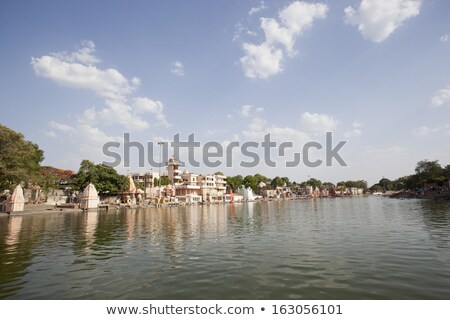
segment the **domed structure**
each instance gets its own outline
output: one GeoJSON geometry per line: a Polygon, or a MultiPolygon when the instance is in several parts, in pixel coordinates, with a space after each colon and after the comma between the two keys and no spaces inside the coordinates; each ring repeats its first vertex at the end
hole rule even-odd
{"type": "Polygon", "coordinates": [[[99,203],[99,199],[97,191],[95,187],[91,182],[84,190],[82,195],[81,198],[81,202],[80,207],[85,210],[90,209],[95,209],[98,207],[99,203]]]}
{"type": "Polygon", "coordinates": [[[24,210],[24,205],[25,201],[22,187],[19,183],[14,190],[12,195],[8,197],[6,204],[6,212],[10,213],[11,212],[19,212],[24,210]]]}

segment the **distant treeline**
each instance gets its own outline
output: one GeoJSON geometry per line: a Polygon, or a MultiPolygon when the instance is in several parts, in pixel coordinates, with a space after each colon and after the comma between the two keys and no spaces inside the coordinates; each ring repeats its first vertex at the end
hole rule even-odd
{"type": "Polygon", "coordinates": [[[370,190],[374,192],[393,191],[412,190],[424,187],[430,184],[436,184],[437,186],[441,186],[450,179],[450,164],[443,167],[439,164],[438,160],[431,161],[427,160],[422,160],[417,163],[414,174],[402,177],[392,181],[386,178],[382,178],[378,183],[370,187],[370,190]]]}

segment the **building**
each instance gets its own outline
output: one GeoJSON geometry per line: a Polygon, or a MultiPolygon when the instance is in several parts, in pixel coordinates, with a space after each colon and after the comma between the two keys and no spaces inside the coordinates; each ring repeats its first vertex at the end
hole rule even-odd
{"type": "MultiPolygon", "coordinates": [[[[194,197],[201,197],[198,202],[202,201],[200,189],[200,182],[199,175],[194,173],[190,173],[189,171],[185,170],[181,176],[181,181],[175,187],[175,196],[180,199],[181,202],[184,199],[192,199],[194,196],[192,202],[196,202],[197,198],[194,197]]],[[[190,201],[184,201],[189,203],[190,201]]]]}
{"type": "MultiPolygon", "coordinates": [[[[204,201],[205,202],[223,202],[226,191],[226,176],[221,174],[203,175],[191,173],[186,169],[182,174],[180,169],[181,163],[172,156],[167,163],[167,176],[170,184],[167,186],[161,186],[161,197],[175,197],[182,202],[191,203],[204,201]]],[[[159,185],[154,185],[154,178],[159,178],[159,174],[152,172],[142,174],[132,174],[133,181],[142,183],[145,187],[147,197],[159,197],[159,185]]],[[[162,173],[161,177],[165,176],[162,173]]]]}
{"type": "Polygon", "coordinates": [[[242,187],[237,189],[237,193],[242,196],[244,201],[253,201],[255,197],[254,196],[253,191],[250,187],[246,188],[242,187]]]}
{"type": "Polygon", "coordinates": [[[224,200],[223,198],[226,193],[226,176],[222,175],[199,175],[200,183],[200,193],[202,196],[204,201],[209,202],[223,202],[224,200]]]}
{"type": "Polygon", "coordinates": [[[180,162],[173,157],[172,158],[171,157],[167,163],[166,163],[168,171],[168,176],[170,184],[174,185],[175,186],[182,182],[181,172],[179,168],[181,164],[180,162]]]}
{"type": "Polygon", "coordinates": [[[131,174],[132,180],[136,183],[142,184],[143,187],[146,195],[148,197],[157,196],[153,193],[155,193],[155,187],[159,187],[154,185],[155,179],[159,179],[160,177],[159,173],[151,171],[150,172],[142,173],[135,173],[131,174]]]}

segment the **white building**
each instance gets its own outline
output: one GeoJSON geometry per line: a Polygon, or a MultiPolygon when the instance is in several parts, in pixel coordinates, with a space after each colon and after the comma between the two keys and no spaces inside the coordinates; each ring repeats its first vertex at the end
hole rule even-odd
{"type": "Polygon", "coordinates": [[[246,188],[242,187],[237,189],[237,193],[242,196],[244,201],[253,201],[255,197],[254,196],[253,191],[250,187],[246,188]]]}
{"type": "Polygon", "coordinates": [[[181,174],[181,172],[179,168],[181,164],[180,162],[172,157],[167,163],[168,175],[169,180],[172,185],[176,186],[181,183],[182,179],[181,174]]]}

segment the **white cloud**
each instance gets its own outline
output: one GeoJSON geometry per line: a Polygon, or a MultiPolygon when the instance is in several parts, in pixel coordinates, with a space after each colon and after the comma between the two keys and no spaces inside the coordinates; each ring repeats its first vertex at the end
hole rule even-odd
{"type": "Polygon", "coordinates": [[[266,78],[278,74],[283,70],[282,63],[284,56],[283,49],[285,49],[287,54],[291,57],[295,55],[294,45],[297,36],[302,34],[307,30],[311,28],[315,19],[325,19],[328,11],[328,6],[321,3],[310,3],[295,1],[279,11],[279,19],[269,18],[261,18],[261,28],[264,32],[265,40],[258,45],[246,42],[242,46],[245,54],[240,60],[243,67],[245,75],[250,78],[266,78]]]}
{"type": "Polygon", "coordinates": [[[250,113],[250,110],[254,107],[250,105],[244,105],[244,107],[243,105],[239,111],[239,114],[243,117],[249,117],[250,113]]]}
{"type": "Polygon", "coordinates": [[[271,18],[261,18],[261,27],[264,31],[265,37],[265,43],[271,47],[275,45],[279,44],[283,45],[286,49],[288,53],[293,52],[293,48],[295,39],[291,30],[286,27],[281,26],[275,19],[271,18]]]}
{"type": "Polygon", "coordinates": [[[397,28],[401,26],[403,22],[410,18],[417,16],[420,12],[422,0],[362,0],[357,10],[350,6],[345,9],[345,22],[350,25],[357,26],[364,38],[377,42],[381,42],[387,39],[397,28]]]}
{"type": "Polygon", "coordinates": [[[184,67],[181,61],[176,61],[171,64],[171,73],[172,73],[179,76],[183,76],[184,74],[184,67]]]}
{"type": "Polygon", "coordinates": [[[118,71],[114,69],[100,69],[95,66],[74,62],[70,62],[62,59],[56,55],[51,56],[43,56],[39,58],[33,58],[31,63],[37,76],[48,78],[62,85],[78,89],[85,89],[93,92],[106,99],[124,99],[126,95],[130,94],[135,90],[135,86],[129,81],[118,71]]]}
{"type": "Polygon", "coordinates": [[[308,132],[313,132],[318,133],[329,132],[334,130],[338,124],[338,121],[331,116],[326,114],[322,114],[306,112],[302,114],[300,121],[302,129],[308,132]]]}
{"type": "Polygon", "coordinates": [[[67,132],[75,130],[70,126],[66,124],[60,123],[55,121],[51,121],[49,124],[49,126],[60,131],[67,132]]]}
{"type": "Polygon", "coordinates": [[[102,146],[105,142],[112,141],[117,141],[121,138],[110,136],[106,134],[101,130],[88,124],[79,124],[77,127],[77,134],[80,139],[84,142],[88,142],[86,147],[102,146]]]}
{"type": "Polygon", "coordinates": [[[352,129],[351,129],[344,133],[344,137],[346,138],[350,138],[354,137],[359,136],[362,134],[362,130],[360,129],[362,126],[362,124],[356,121],[355,120],[352,124],[352,129]]]}
{"type": "Polygon", "coordinates": [[[416,136],[422,136],[420,137],[427,136],[431,131],[431,129],[425,126],[422,126],[422,127],[414,129],[412,132],[413,135],[416,136]]]}
{"type": "Polygon", "coordinates": [[[258,113],[264,111],[264,108],[260,107],[255,108],[251,105],[243,105],[238,112],[241,117],[247,118],[251,116],[252,112],[253,109],[254,111],[254,113],[258,113]]]}
{"type": "Polygon", "coordinates": [[[249,78],[260,78],[264,79],[277,74],[282,71],[281,61],[283,58],[283,52],[279,49],[275,49],[269,46],[265,42],[259,45],[255,45],[250,43],[244,43],[243,48],[246,54],[240,60],[244,70],[245,75],[249,78]]]}
{"type": "Polygon", "coordinates": [[[261,118],[257,117],[252,119],[248,125],[248,128],[242,132],[243,136],[254,140],[262,138],[264,135],[266,130],[265,130],[267,123],[267,121],[261,118]]]}
{"type": "Polygon", "coordinates": [[[396,145],[396,146],[385,148],[375,148],[370,146],[365,148],[365,149],[361,154],[362,157],[370,159],[375,161],[381,158],[384,159],[394,158],[396,156],[405,152],[407,150],[404,148],[396,145]]]}
{"type": "MultiPolygon", "coordinates": [[[[84,47],[73,53],[55,53],[37,58],[32,58],[31,64],[37,76],[50,79],[61,85],[77,89],[82,89],[90,91],[103,98],[105,106],[99,110],[94,107],[85,110],[79,119],[79,123],[91,125],[97,124],[106,125],[121,125],[130,130],[141,130],[149,127],[149,122],[143,117],[149,114],[153,115],[159,124],[168,125],[163,112],[163,104],[159,101],[154,101],[146,97],[132,98],[132,94],[141,84],[140,78],[134,77],[129,80],[117,70],[112,68],[103,69],[93,65],[101,61],[94,54],[96,45],[91,41],[82,41],[84,47]],[[130,100],[134,102],[130,104],[130,100]]],[[[65,131],[61,125],[53,121],[50,125],[56,129],[65,131]]]]}
{"type": "Polygon", "coordinates": [[[95,43],[91,41],[85,40],[82,43],[82,48],[72,53],[62,52],[52,54],[54,56],[61,60],[69,62],[79,62],[84,64],[91,65],[97,64],[102,61],[94,55],[95,49],[95,43]]]}
{"type": "Polygon", "coordinates": [[[447,87],[447,88],[439,90],[431,99],[431,105],[434,107],[440,107],[443,105],[450,103],[450,86],[447,87]]]}
{"type": "Polygon", "coordinates": [[[154,114],[159,122],[167,126],[169,124],[168,123],[163,112],[164,111],[164,107],[161,101],[155,101],[150,99],[146,97],[139,97],[134,99],[133,107],[136,114],[141,114],[149,112],[150,113],[154,114]]]}
{"type": "Polygon", "coordinates": [[[46,136],[54,138],[58,136],[57,135],[54,131],[47,131],[49,132],[45,132],[45,134],[46,136]]]}
{"type": "Polygon", "coordinates": [[[307,30],[311,28],[314,20],[318,19],[322,19],[326,18],[327,13],[329,9],[327,5],[322,3],[310,3],[295,1],[281,11],[279,15],[284,25],[295,35],[302,34],[307,30]]]}
{"type": "Polygon", "coordinates": [[[267,121],[261,118],[254,118],[249,124],[249,129],[252,131],[261,131],[263,130],[267,123],[267,121]]]}
{"type": "Polygon", "coordinates": [[[248,13],[250,16],[256,13],[266,9],[269,8],[265,5],[264,1],[261,1],[259,6],[257,7],[252,7],[249,11],[248,13]]]}
{"type": "Polygon", "coordinates": [[[363,133],[362,132],[360,129],[354,128],[344,133],[344,137],[346,138],[350,138],[354,137],[359,136],[363,133]]]}
{"type": "Polygon", "coordinates": [[[288,127],[284,127],[272,126],[272,127],[267,130],[269,131],[271,135],[271,139],[275,141],[281,142],[285,142],[304,143],[310,140],[309,136],[304,132],[288,127]]]}
{"type": "Polygon", "coordinates": [[[440,125],[436,127],[432,128],[431,128],[424,126],[417,128],[416,128],[411,132],[413,136],[419,137],[423,137],[428,136],[431,134],[438,133],[442,133],[450,135],[450,130],[449,132],[450,125],[448,124],[443,124],[445,125],[440,125]]]}
{"type": "Polygon", "coordinates": [[[440,38],[440,41],[443,42],[448,42],[449,38],[449,35],[448,34],[444,34],[446,35],[442,35],[440,38]]]}

